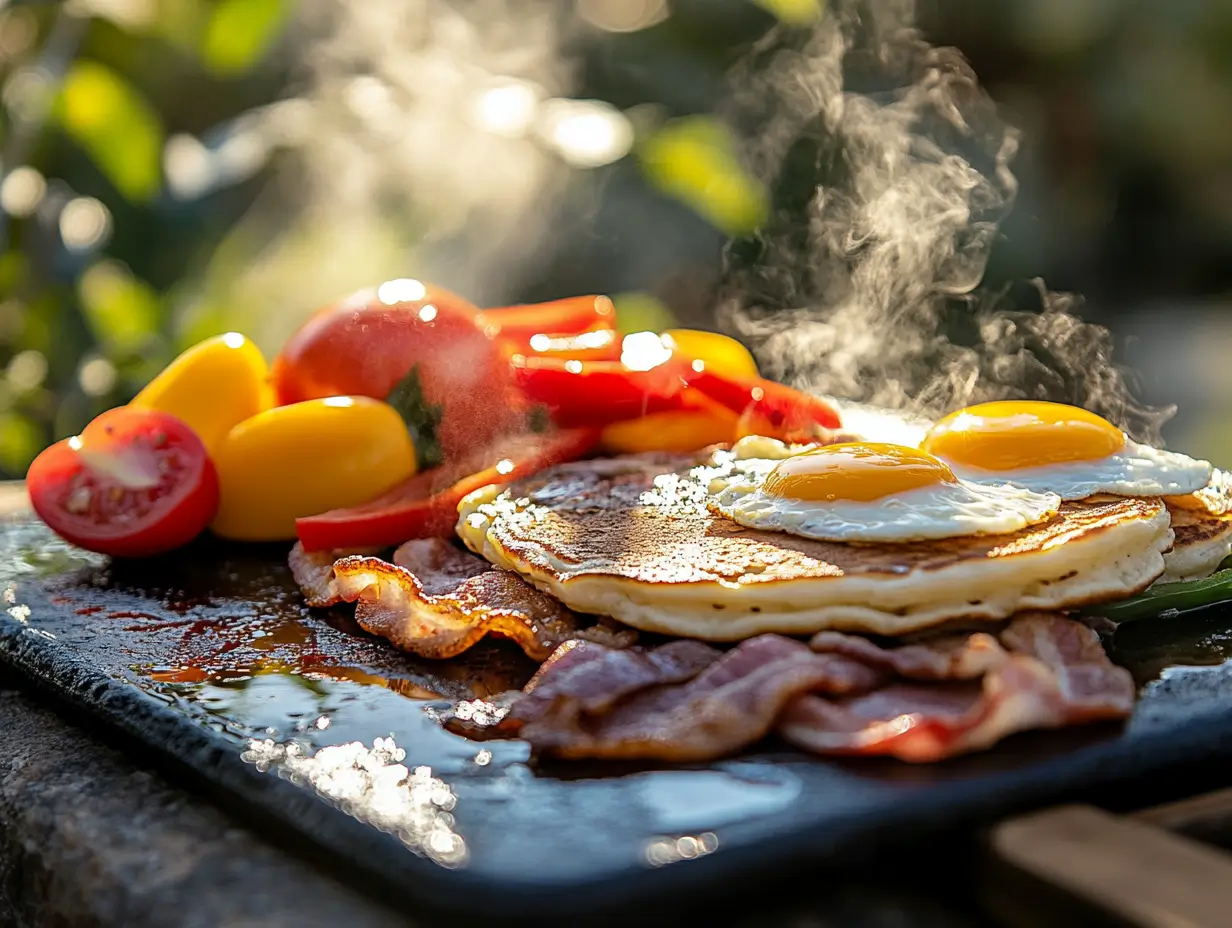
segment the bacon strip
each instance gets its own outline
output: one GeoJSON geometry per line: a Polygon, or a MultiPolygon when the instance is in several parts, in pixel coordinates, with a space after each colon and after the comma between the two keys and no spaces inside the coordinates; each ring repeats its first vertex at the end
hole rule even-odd
{"type": "Polygon", "coordinates": [[[1020,616],[996,637],[985,633],[957,635],[890,649],[851,634],[821,633],[807,645],[771,633],[747,640],[726,653],[702,643],[681,640],[656,648],[615,652],[589,642],[568,642],[556,651],[519,696],[498,706],[467,706],[454,722],[455,730],[526,739],[537,753],[565,758],[633,758],[684,761],[711,760],[744,748],[773,731],[806,750],[822,754],[883,754],[914,762],[927,762],[987,747],[1013,732],[1128,716],[1135,692],[1128,672],[1110,663],[1092,630],[1058,615],[1020,616]]]}
{"type": "Polygon", "coordinates": [[[867,638],[833,631],[823,631],[816,634],[808,644],[816,652],[841,654],[906,678],[916,680],[954,680],[977,679],[1004,661],[1005,651],[994,636],[984,633],[948,636],[923,644],[909,644],[894,648],[883,648],[867,638]]]}
{"type": "Polygon", "coordinates": [[[558,700],[571,713],[592,715],[605,712],[622,699],[657,685],[684,683],[721,658],[723,651],[698,641],[678,640],[652,650],[636,649],[613,651],[591,642],[581,641],[566,642],[540,668],[524,688],[522,698],[517,701],[511,713],[511,720],[524,723],[542,718],[558,700]]]}
{"type": "Polygon", "coordinates": [[[521,692],[506,693],[493,698],[462,701],[437,715],[447,730],[472,738],[484,740],[496,737],[515,737],[523,724],[539,720],[554,708],[560,718],[603,713],[623,698],[658,685],[687,682],[721,657],[723,652],[702,642],[681,639],[651,650],[636,648],[616,651],[592,641],[579,639],[564,642],[540,668],[521,692]]]}
{"type": "Polygon", "coordinates": [[[292,548],[287,560],[293,577],[303,594],[306,602],[310,607],[321,608],[332,606],[342,602],[335,583],[333,565],[340,558],[353,555],[374,555],[381,549],[362,549],[307,552],[298,541],[292,548]]]}
{"type": "Polygon", "coordinates": [[[576,634],[574,615],[555,599],[534,589],[512,573],[494,569],[459,581],[445,591],[429,595],[416,574],[402,567],[371,557],[346,557],[334,563],[335,584],[342,599],[356,602],[356,620],[365,630],[385,638],[400,649],[426,657],[445,659],[462,653],[491,632],[515,641],[531,658],[543,659],[558,645],[576,634]]]}
{"type": "Polygon", "coordinates": [[[292,572],[310,606],[321,607],[356,601],[356,621],[367,631],[386,638],[400,649],[429,658],[449,658],[461,653],[489,634],[514,640],[530,657],[542,660],[564,641],[581,637],[618,649],[630,646],[636,639],[636,631],[603,622],[579,631],[575,615],[550,595],[539,591],[511,572],[503,571],[441,539],[419,539],[405,543],[394,552],[391,563],[373,556],[342,552],[307,552],[297,543],[288,557],[292,572]]]}
{"type": "MultiPolygon", "coordinates": [[[[538,753],[567,758],[634,758],[685,761],[705,760],[725,755],[763,738],[771,729],[784,706],[797,695],[815,690],[838,694],[870,690],[884,679],[879,671],[838,655],[815,654],[798,641],[770,634],[745,641],[716,660],[687,682],[649,687],[623,699],[600,714],[586,713],[585,706],[603,708],[614,702],[587,688],[584,696],[560,693],[549,706],[532,705],[528,714],[535,718],[522,726],[520,734],[538,753]]],[[[676,661],[664,661],[654,668],[666,680],[683,671],[676,661]]],[[[630,678],[622,673],[609,675],[623,684],[630,678]]],[[[538,691],[549,686],[547,673],[538,683],[538,691]]]]}
{"type": "Polygon", "coordinates": [[[935,685],[895,684],[868,695],[833,702],[809,695],[794,701],[781,718],[777,733],[795,745],[820,754],[885,754],[910,762],[929,762],[991,746],[1004,737],[1020,731],[1123,718],[1133,709],[1134,689],[1130,673],[1108,661],[1094,632],[1078,623],[1051,614],[1017,618],[1000,634],[1004,657],[984,674],[982,680],[935,685]]]}

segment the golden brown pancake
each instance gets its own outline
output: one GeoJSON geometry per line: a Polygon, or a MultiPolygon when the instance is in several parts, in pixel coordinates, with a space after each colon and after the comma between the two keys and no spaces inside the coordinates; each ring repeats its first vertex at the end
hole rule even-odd
{"type": "Polygon", "coordinates": [[[1025,609],[1058,610],[1126,597],[1146,588],[1163,570],[1163,553],[1173,541],[1167,511],[1160,499],[1113,498],[1067,503],[1053,519],[1012,534],[886,545],[839,544],[744,528],[706,510],[708,468],[692,469],[695,459],[649,455],[575,463],[556,468],[509,486],[478,491],[460,504],[458,531],[467,546],[496,564],[517,572],[578,611],[607,615],[644,630],[715,640],[737,640],[768,631],[802,635],[828,628],[895,635],[959,619],[999,620],[1025,609]]]}
{"type": "Polygon", "coordinates": [[[1165,573],[1160,577],[1161,582],[1192,580],[1210,575],[1232,551],[1232,475],[1216,469],[1207,487],[1193,494],[1164,498],[1171,516],[1175,538],[1173,550],[1165,555],[1165,573]]]}

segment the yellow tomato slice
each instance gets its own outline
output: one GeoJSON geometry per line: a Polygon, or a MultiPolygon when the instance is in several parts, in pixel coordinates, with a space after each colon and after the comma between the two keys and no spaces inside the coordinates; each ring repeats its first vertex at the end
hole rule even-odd
{"type": "Polygon", "coordinates": [[[739,341],[718,333],[700,330],[674,329],[662,333],[670,339],[671,346],[679,354],[692,360],[701,360],[709,371],[725,376],[739,378],[757,377],[759,374],[755,360],[747,348],[739,341]]]}
{"type": "Polygon", "coordinates": [[[296,518],[364,503],[416,473],[416,455],[404,421],[390,405],[367,397],[330,397],[271,408],[236,425],[220,444],[214,457],[220,481],[220,507],[211,527],[216,534],[234,540],[265,541],[294,539],[296,518]]]}
{"type": "Polygon", "coordinates": [[[229,333],[200,342],[182,353],[134,398],[131,405],[171,413],[184,421],[195,431],[212,455],[231,429],[240,422],[272,406],[272,392],[268,384],[268,366],[259,349],[240,333],[229,333]]]}
{"type": "Polygon", "coordinates": [[[650,414],[639,418],[615,423],[604,428],[601,434],[601,447],[610,454],[632,454],[652,451],[687,452],[718,443],[729,443],[735,441],[738,416],[707,398],[698,396],[688,398],[692,408],[650,414]]]}

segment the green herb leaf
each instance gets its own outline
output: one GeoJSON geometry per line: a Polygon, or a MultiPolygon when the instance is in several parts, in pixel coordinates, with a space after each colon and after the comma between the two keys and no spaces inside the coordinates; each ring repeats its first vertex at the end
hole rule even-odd
{"type": "Polygon", "coordinates": [[[410,370],[395,386],[385,401],[397,411],[405,423],[412,438],[420,470],[438,466],[443,459],[437,433],[443,415],[444,405],[429,403],[424,395],[419,375],[418,365],[414,365],[410,370]]]}
{"type": "Polygon", "coordinates": [[[1223,569],[1206,578],[1183,582],[1157,583],[1141,594],[1119,602],[1083,609],[1081,614],[1102,617],[1117,623],[1140,619],[1157,617],[1164,613],[1179,613],[1223,602],[1232,601],[1232,569],[1223,569]]]}

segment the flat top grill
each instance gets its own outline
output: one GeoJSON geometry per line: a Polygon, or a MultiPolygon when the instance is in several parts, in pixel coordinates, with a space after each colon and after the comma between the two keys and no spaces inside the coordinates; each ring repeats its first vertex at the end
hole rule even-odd
{"type": "MultiPolygon", "coordinates": [[[[499,690],[531,670],[501,646],[479,647],[470,658],[435,663],[414,660],[347,626],[345,617],[308,614],[287,574],[284,546],[244,548],[199,544],[175,556],[128,565],[79,556],[21,511],[18,489],[13,514],[0,530],[0,580],[10,604],[0,614],[0,664],[62,705],[121,734],[140,762],[171,770],[259,826],[313,849],[333,870],[410,906],[443,907],[470,914],[576,918],[658,906],[687,912],[722,895],[799,878],[971,830],[1057,802],[1085,802],[1121,812],[1226,785],[1232,750],[1232,665],[1226,665],[1229,622],[1226,612],[1124,626],[1111,643],[1114,658],[1132,669],[1144,689],[1134,717],[1126,727],[1098,726],[1017,735],[993,751],[927,767],[884,761],[825,762],[769,745],[731,762],[674,769],[568,765],[531,767],[522,742],[471,743],[443,734],[427,713],[434,697],[499,690]],[[287,762],[287,745],[301,744],[304,755],[355,742],[369,751],[392,734],[421,797],[434,806],[412,832],[399,832],[316,785],[311,772],[287,762]],[[465,856],[448,858],[457,836],[465,842],[465,856]]],[[[1065,818],[1014,820],[992,834],[1002,882],[1073,880],[1078,868],[1043,869],[1053,852],[1030,856],[1029,849],[1101,832],[1091,822],[1148,825],[1086,808],[1065,818]]],[[[1104,904],[1094,875],[1064,893],[1104,904]]]]}

